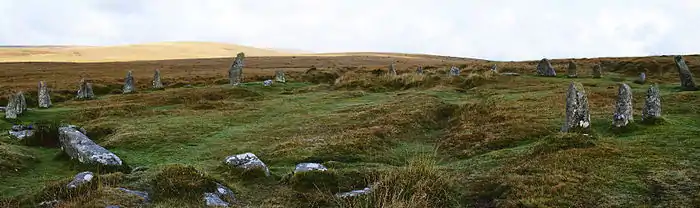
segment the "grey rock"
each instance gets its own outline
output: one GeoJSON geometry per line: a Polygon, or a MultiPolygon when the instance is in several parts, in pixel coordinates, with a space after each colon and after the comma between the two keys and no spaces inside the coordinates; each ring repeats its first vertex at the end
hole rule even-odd
{"type": "Polygon", "coordinates": [[[371,192],[371,187],[366,187],[366,188],[358,190],[355,190],[347,192],[338,193],[337,192],[336,197],[345,198],[351,197],[355,197],[367,194],[371,192]]]}
{"type": "Polygon", "coordinates": [[[652,122],[657,119],[661,118],[661,111],[662,113],[660,91],[656,85],[651,85],[647,91],[644,108],[642,114],[642,122],[652,122]]]}
{"type": "Polygon", "coordinates": [[[537,68],[537,73],[539,76],[554,77],[556,76],[556,72],[555,70],[548,59],[544,58],[538,63],[537,68]]]}
{"type": "Polygon", "coordinates": [[[275,82],[286,83],[286,79],[284,71],[280,70],[277,70],[275,73],[275,82]]]}
{"type": "Polygon", "coordinates": [[[96,97],[95,96],[92,89],[92,84],[88,82],[84,79],[81,79],[78,92],[77,93],[77,98],[80,99],[93,99],[96,97]]]}
{"type": "Polygon", "coordinates": [[[418,66],[416,70],[416,73],[420,75],[424,74],[423,67],[422,66],[418,66]]]}
{"type": "Polygon", "coordinates": [[[217,187],[217,189],[215,193],[220,199],[231,204],[237,203],[237,199],[236,199],[235,195],[232,190],[222,184],[216,183],[217,187]]]}
{"type": "Polygon", "coordinates": [[[204,193],[204,199],[207,207],[229,207],[230,205],[219,197],[217,194],[213,193],[204,193]]]}
{"type": "Polygon", "coordinates": [[[40,203],[39,203],[37,207],[44,208],[53,208],[57,206],[62,202],[58,200],[51,200],[49,201],[44,201],[40,203]]]}
{"type": "Polygon", "coordinates": [[[326,171],[327,169],[326,167],[321,164],[317,163],[300,163],[295,166],[295,169],[293,173],[303,172],[314,171],[326,171]]]}
{"type": "Polygon", "coordinates": [[[578,76],[577,73],[577,67],[576,63],[572,60],[571,60],[568,62],[567,77],[572,78],[576,78],[578,76]]]}
{"type": "Polygon", "coordinates": [[[572,82],[569,86],[567,91],[566,106],[566,120],[560,131],[564,132],[588,133],[591,127],[587,96],[582,84],[576,82],[572,82]]]}
{"type": "Polygon", "coordinates": [[[602,76],[602,65],[600,64],[596,64],[595,66],[594,64],[593,71],[593,78],[601,78],[602,76]]]}
{"type": "Polygon", "coordinates": [[[682,56],[678,55],[674,56],[674,61],[679,73],[681,84],[681,88],[682,90],[691,91],[698,90],[698,88],[695,83],[694,80],[693,76],[686,63],[682,56]]]}
{"type": "Polygon", "coordinates": [[[132,75],[132,71],[128,71],[124,82],[123,90],[122,90],[124,94],[129,93],[135,92],[134,79],[132,75]]]}
{"type": "Polygon", "coordinates": [[[395,68],[395,63],[394,65],[393,63],[389,65],[389,70],[388,72],[390,76],[396,76],[397,74],[397,72],[395,68]]]}
{"type": "Polygon", "coordinates": [[[19,91],[16,96],[17,101],[18,105],[19,106],[16,106],[18,114],[19,115],[23,114],[23,112],[27,110],[27,104],[26,99],[23,92],[21,91],[19,91]]]}
{"type": "Polygon", "coordinates": [[[40,81],[38,85],[38,106],[41,108],[48,108],[52,105],[48,88],[45,82],[44,81],[40,81]]]}
{"type": "Polygon", "coordinates": [[[81,132],[73,128],[65,127],[59,127],[59,138],[62,150],[69,155],[71,159],[77,159],[80,163],[87,164],[110,166],[114,167],[123,165],[122,160],[117,155],[98,145],[91,140],[81,132]]]}
{"type": "Polygon", "coordinates": [[[81,185],[89,182],[93,179],[95,175],[91,172],[87,171],[83,172],[81,172],[74,176],[74,179],[66,186],[70,189],[75,188],[81,185]]]}
{"type": "Polygon", "coordinates": [[[244,153],[241,154],[229,156],[225,158],[224,163],[231,167],[246,170],[261,169],[265,172],[266,176],[270,176],[269,170],[265,163],[252,153],[244,153]]]}
{"type": "Polygon", "coordinates": [[[229,76],[229,80],[230,84],[234,86],[238,86],[242,81],[242,76],[244,64],[245,54],[241,52],[242,53],[238,53],[231,66],[230,67],[228,74],[229,76]]]}
{"type": "Polygon", "coordinates": [[[641,84],[645,84],[646,80],[646,74],[643,72],[641,72],[637,81],[636,82],[636,83],[641,84]]]}
{"type": "Polygon", "coordinates": [[[458,76],[460,75],[460,71],[461,71],[458,67],[454,66],[451,66],[450,70],[449,71],[449,75],[452,76],[458,76]]]}
{"type": "Polygon", "coordinates": [[[268,80],[263,81],[263,86],[271,86],[273,83],[273,81],[268,79],[268,80]]]}
{"type": "Polygon", "coordinates": [[[163,85],[161,79],[160,70],[158,69],[157,68],[154,72],[154,76],[152,82],[152,88],[155,89],[162,89],[163,87],[163,85]]]}
{"type": "Polygon", "coordinates": [[[130,194],[138,196],[142,198],[144,203],[149,203],[150,201],[149,195],[147,192],[139,191],[130,190],[125,188],[116,188],[129,194],[130,194]]]}
{"type": "Polygon", "coordinates": [[[16,119],[19,115],[17,108],[18,103],[17,102],[16,94],[11,94],[9,97],[7,105],[5,112],[5,118],[8,119],[16,119]]]}
{"type": "Polygon", "coordinates": [[[12,130],[8,132],[10,135],[18,139],[24,139],[24,138],[33,136],[34,132],[33,130],[20,130],[16,131],[12,130]]]}
{"type": "Polygon", "coordinates": [[[503,76],[520,76],[520,75],[519,73],[511,72],[505,72],[500,74],[503,76]]]}
{"type": "Polygon", "coordinates": [[[82,127],[76,126],[78,125],[66,125],[66,127],[75,129],[86,135],[87,134],[86,130],[82,127]]]}
{"type": "Polygon", "coordinates": [[[496,72],[498,72],[498,69],[496,64],[495,64],[491,67],[491,71],[496,72]]]}
{"type": "Polygon", "coordinates": [[[632,93],[631,88],[626,83],[621,83],[619,87],[618,96],[614,115],[613,116],[613,123],[612,121],[613,126],[618,128],[625,127],[634,120],[633,117],[632,93]]]}

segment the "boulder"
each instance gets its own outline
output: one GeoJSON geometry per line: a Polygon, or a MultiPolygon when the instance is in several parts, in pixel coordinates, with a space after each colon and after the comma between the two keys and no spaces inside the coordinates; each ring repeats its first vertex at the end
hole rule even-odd
{"type": "Polygon", "coordinates": [[[644,108],[642,114],[642,122],[651,123],[656,120],[661,118],[661,102],[660,91],[656,85],[651,85],[647,91],[644,108]]]}
{"type": "Polygon", "coordinates": [[[275,82],[286,83],[286,79],[284,71],[280,70],[277,70],[275,73],[275,82]]]}
{"type": "Polygon", "coordinates": [[[613,121],[612,123],[614,127],[619,128],[626,127],[629,123],[633,122],[633,113],[632,96],[632,92],[630,86],[622,82],[619,87],[618,95],[615,112],[613,116],[613,121]]]}
{"type": "Polygon", "coordinates": [[[163,83],[162,85],[160,71],[161,70],[157,69],[154,72],[154,76],[152,82],[152,88],[155,89],[162,89],[163,87],[163,83]]]}
{"type": "Polygon", "coordinates": [[[231,66],[228,73],[229,77],[229,83],[234,86],[238,86],[242,81],[242,72],[244,65],[245,54],[241,52],[239,53],[238,53],[231,66]]]}
{"type": "Polygon", "coordinates": [[[132,71],[128,71],[124,81],[123,92],[124,94],[129,93],[135,92],[134,79],[132,75],[132,71]]]}
{"type": "Polygon", "coordinates": [[[50,97],[48,88],[44,81],[40,81],[38,85],[38,107],[41,108],[48,108],[52,105],[50,97]]]}
{"type": "Polygon", "coordinates": [[[122,160],[117,155],[98,145],[91,140],[81,132],[74,128],[66,127],[59,127],[59,140],[61,145],[61,149],[72,159],[76,159],[83,164],[113,167],[119,167],[123,166],[122,160]]]}
{"type": "Polygon", "coordinates": [[[266,176],[271,176],[268,168],[264,162],[260,160],[257,156],[252,153],[244,153],[241,154],[229,156],[225,158],[224,163],[230,167],[240,169],[244,171],[248,171],[256,169],[260,169],[264,172],[266,176]]]}
{"type": "Polygon", "coordinates": [[[66,186],[70,189],[76,188],[81,185],[87,183],[88,183],[93,179],[95,175],[91,172],[87,171],[83,172],[81,172],[74,176],[74,179],[66,186]]]}
{"type": "Polygon", "coordinates": [[[556,72],[555,70],[548,59],[544,58],[538,63],[537,68],[537,73],[539,76],[554,77],[556,76],[556,72]]]}
{"type": "Polygon", "coordinates": [[[679,73],[681,84],[681,88],[682,90],[691,91],[698,90],[698,88],[695,83],[694,80],[693,75],[689,69],[682,56],[678,55],[674,57],[674,61],[679,73]]]}
{"type": "Polygon", "coordinates": [[[569,86],[567,91],[566,102],[566,119],[564,124],[560,131],[567,132],[586,133],[590,132],[590,114],[589,112],[587,96],[582,84],[576,82],[572,82],[569,86]]]}
{"type": "Polygon", "coordinates": [[[229,207],[230,205],[219,197],[219,196],[214,193],[204,193],[204,199],[206,206],[211,207],[229,207]]]}

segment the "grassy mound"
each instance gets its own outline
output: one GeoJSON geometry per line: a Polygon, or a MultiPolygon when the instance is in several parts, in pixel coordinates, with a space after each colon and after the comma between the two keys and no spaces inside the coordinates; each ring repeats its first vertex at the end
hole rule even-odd
{"type": "Polygon", "coordinates": [[[11,144],[7,144],[0,142],[0,176],[21,171],[25,168],[29,167],[29,165],[37,161],[35,157],[23,147],[11,144]]]}
{"type": "Polygon", "coordinates": [[[216,188],[215,182],[210,178],[201,173],[193,167],[179,164],[164,166],[155,176],[152,181],[153,193],[152,193],[154,201],[165,201],[175,199],[185,200],[195,202],[199,202],[203,203],[203,196],[205,192],[213,192],[216,188]]]}

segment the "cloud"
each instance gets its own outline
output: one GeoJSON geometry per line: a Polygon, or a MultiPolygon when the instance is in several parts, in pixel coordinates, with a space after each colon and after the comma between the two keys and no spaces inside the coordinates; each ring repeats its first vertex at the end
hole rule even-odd
{"type": "Polygon", "coordinates": [[[700,28],[694,27],[700,20],[700,2],[692,0],[675,0],[663,1],[641,0],[632,2],[620,0],[560,1],[554,0],[494,0],[490,1],[454,0],[421,1],[413,0],[298,0],[294,1],[282,0],[83,0],[48,1],[39,0],[0,0],[0,45],[54,45],[58,44],[107,45],[168,41],[211,41],[232,43],[267,48],[284,48],[318,52],[370,51],[420,53],[504,60],[530,60],[544,58],[630,56],[700,53],[700,28]]]}

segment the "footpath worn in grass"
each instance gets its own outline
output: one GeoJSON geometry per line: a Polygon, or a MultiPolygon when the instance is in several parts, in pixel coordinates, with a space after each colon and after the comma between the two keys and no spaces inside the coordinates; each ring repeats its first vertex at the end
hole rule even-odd
{"type": "MultiPolygon", "coordinates": [[[[629,131],[617,132],[610,129],[618,82],[635,78],[625,73],[608,73],[603,79],[523,76],[503,77],[487,72],[467,72],[458,78],[449,78],[439,71],[422,76],[405,74],[394,77],[357,72],[345,72],[334,83],[320,84],[293,82],[265,87],[258,81],[239,86],[213,85],[140,92],[128,95],[110,94],[91,101],[68,101],[56,104],[54,108],[29,112],[21,121],[60,120],[84,126],[93,140],[118,155],[132,167],[145,167],[149,169],[128,174],[115,173],[103,175],[104,180],[80,193],[82,197],[60,196],[66,207],[104,206],[108,203],[123,203],[128,206],[138,200],[114,193],[117,187],[148,191],[156,197],[149,207],[200,207],[204,204],[198,196],[218,182],[232,188],[242,207],[563,207],[687,207],[700,203],[700,139],[700,91],[682,92],[677,89],[678,84],[665,77],[658,79],[663,102],[663,121],[655,125],[636,124],[629,131]],[[564,121],[565,91],[571,81],[582,82],[588,94],[593,130],[591,135],[566,134],[557,132],[564,121]],[[269,166],[272,176],[251,178],[221,166],[225,156],[253,152],[269,166]],[[318,161],[331,169],[326,173],[290,177],[296,163],[318,161]],[[353,199],[341,199],[334,196],[336,192],[360,189],[372,185],[373,193],[353,199]]],[[[52,187],[81,171],[58,155],[60,149],[45,147],[28,147],[7,137],[0,140],[0,205],[31,207],[40,202],[52,187]]],[[[630,84],[633,90],[635,119],[639,120],[647,85],[630,84]]],[[[0,126],[6,129],[15,121],[1,121],[0,126]]]]}

